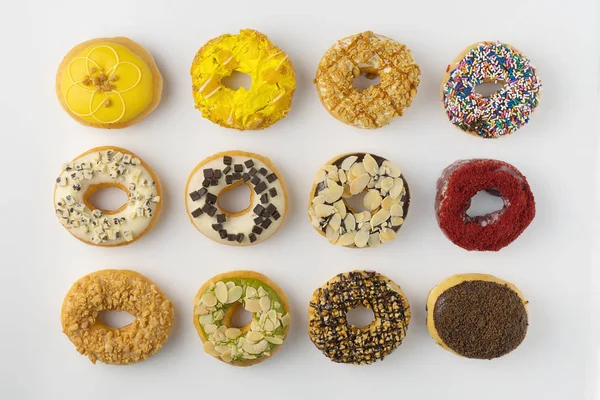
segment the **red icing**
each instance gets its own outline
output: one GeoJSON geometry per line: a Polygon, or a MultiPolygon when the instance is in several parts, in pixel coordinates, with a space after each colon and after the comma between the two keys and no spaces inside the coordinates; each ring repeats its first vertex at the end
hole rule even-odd
{"type": "Polygon", "coordinates": [[[526,228],[531,222],[535,215],[535,201],[526,178],[513,166],[503,161],[475,159],[466,161],[459,161],[445,169],[437,184],[436,209],[436,214],[440,228],[453,243],[467,250],[492,251],[497,251],[514,241],[526,228]],[[484,216],[470,217],[466,214],[471,202],[471,198],[480,190],[490,190],[504,200],[505,205],[503,209],[484,216]],[[447,190],[442,194],[445,185],[447,190]]]}

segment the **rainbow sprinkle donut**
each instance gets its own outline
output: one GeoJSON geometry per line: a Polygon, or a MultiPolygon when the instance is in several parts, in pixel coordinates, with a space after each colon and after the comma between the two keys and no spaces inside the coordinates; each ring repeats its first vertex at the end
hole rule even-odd
{"type": "Polygon", "coordinates": [[[467,132],[485,138],[497,138],[514,132],[529,121],[530,116],[538,104],[542,85],[535,68],[523,54],[510,45],[498,42],[479,42],[468,47],[447,67],[442,86],[442,100],[447,116],[454,125],[467,132]],[[483,96],[475,91],[476,86],[491,82],[505,84],[502,88],[488,97],[483,96]]]}

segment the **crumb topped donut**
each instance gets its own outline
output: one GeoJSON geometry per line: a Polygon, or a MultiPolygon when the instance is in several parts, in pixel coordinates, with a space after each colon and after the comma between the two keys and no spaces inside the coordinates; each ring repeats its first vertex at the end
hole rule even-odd
{"type": "Polygon", "coordinates": [[[443,281],[430,291],[427,301],[427,327],[434,340],[445,349],[463,357],[479,359],[493,359],[506,355],[518,347],[525,338],[528,327],[527,302],[519,289],[510,283],[490,275],[472,273],[455,275],[443,281]]]}
{"type": "Polygon", "coordinates": [[[194,311],[193,322],[208,354],[226,363],[236,366],[249,366],[261,362],[274,355],[283,345],[288,332],[291,319],[287,298],[282,289],[264,275],[251,271],[232,271],[215,276],[204,284],[199,290],[194,300],[194,311]],[[243,327],[232,326],[232,318],[240,307],[252,314],[252,321],[243,327]]]}
{"type": "Polygon", "coordinates": [[[85,276],[75,282],[65,297],[62,307],[61,320],[63,331],[81,354],[86,355],[93,364],[98,360],[106,364],[129,364],[145,360],[163,347],[171,331],[174,317],[173,305],[159,288],[151,281],[137,272],[128,270],[100,270],[85,276]],[[136,318],[132,323],[122,328],[113,328],[105,325],[98,321],[98,313],[112,310],[126,311],[136,318]]]}
{"type": "Polygon", "coordinates": [[[360,365],[369,364],[382,359],[393,352],[402,342],[406,334],[411,315],[408,302],[401,288],[388,278],[374,271],[352,271],[337,275],[315,291],[309,305],[309,318],[308,327],[309,335],[315,346],[334,362],[360,365]],[[358,305],[373,310],[374,321],[365,327],[360,328],[349,324],[346,319],[346,314],[358,305]]]}
{"type": "Polygon", "coordinates": [[[56,80],[56,91],[62,106],[72,118],[85,125],[100,128],[123,128],[142,120],[156,108],[161,99],[163,80],[153,58],[142,46],[124,37],[90,39],[76,46],[65,56],[58,69],[56,80]]]}
{"type": "Polygon", "coordinates": [[[478,42],[466,48],[447,68],[442,84],[442,98],[444,107],[449,120],[461,130],[483,138],[496,138],[513,133],[528,122],[539,101],[542,85],[535,68],[523,54],[510,45],[498,42],[478,42]],[[503,87],[491,96],[483,96],[476,91],[477,86],[488,82],[502,83],[503,87]]]}
{"type": "Polygon", "coordinates": [[[266,35],[253,30],[245,29],[236,35],[226,34],[210,40],[197,53],[191,66],[192,90],[196,108],[201,111],[204,117],[219,125],[240,130],[257,130],[266,128],[285,117],[291,108],[292,98],[296,87],[295,72],[291,61],[283,51],[269,41],[266,35]],[[241,86],[237,91],[223,85],[222,80],[230,75],[235,71],[244,73],[252,77],[252,86],[247,90],[241,86]]]}
{"type": "Polygon", "coordinates": [[[143,236],[155,225],[162,209],[162,187],[157,176],[148,165],[133,153],[125,149],[112,146],[95,147],[78,156],[74,160],[63,165],[63,170],[56,180],[54,192],[54,204],[56,213],[61,223],[73,236],[87,244],[110,247],[130,244],[143,236]],[[127,194],[129,200],[117,210],[100,210],[88,201],[95,192],[105,188],[119,188],[127,194]]]}
{"type": "Polygon", "coordinates": [[[365,153],[348,153],[334,158],[321,167],[315,176],[310,196],[308,213],[314,228],[331,243],[355,248],[376,247],[395,238],[398,231],[403,224],[409,208],[410,196],[408,185],[399,168],[382,157],[365,153]],[[347,199],[364,192],[366,193],[363,199],[363,205],[367,211],[358,212],[347,203],[347,199]]]}
{"type": "Polygon", "coordinates": [[[497,251],[513,242],[529,225],[535,217],[535,200],[525,176],[513,166],[502,161],[485,159],[459,160],[446,168],[437,182],[437,193],[435,203],[436,217],[441,230],[454,244],[470,251],[497,251]],[[472,199],[480,190],[503,199],[503,208],[485,215],[472,217],[467,214],[472,199]]]}
{"type": "Polygon", "coordinates": [[[215,154],[199,163],[190,174],[186,187],[185,203],[188,215],[192,223],[202,234],[219,243],[242,246],[260,243],[274,234],[282,224],[288,209],[288,198],[285,183],[282,176],[271,161],[266,157],[253,153],[234,150],[215,154]],[[247,208],[238,212],[231,212],[222,208],[219,204],[219,196],[243,184],[247,185],[250,190],[250,202],[247,208]]]}
{"type": "Polygon", "coordinates": [[[331,115],[342,122],[360,128],[374,129],[388,124],[393,118],[403,115],[405,109],[409,107],[416,95],[419,82],[420,69],[408,48],[404,45],[384,36],[367,31],[340,40],[325,53],[319,64],[314,81],[323,106],[331,115]],[[380,82],[361,91],[353,85],[355,79],[364,74],[369,80],[379,76],[380,82]]]}

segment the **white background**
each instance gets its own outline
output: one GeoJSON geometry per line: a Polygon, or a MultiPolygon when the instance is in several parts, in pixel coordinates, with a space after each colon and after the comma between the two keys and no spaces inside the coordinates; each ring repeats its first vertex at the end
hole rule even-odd
{"type": "Polygon", "coordinates": [[[580,399],[594,395],[595,348],[590,321],[592,232],[595,177],[598,67],[597,6],[596,1],[400,1],[344,2],[335,6],[320,2],[199,1],[80,1],[2,2],[2,51],[0,111],[3,143],[0,159],[3,185],[0,203],[2,254],[0,341],[0,399],[102,399],[110,396],[152,399],[215,398],[219,396],[276,399],[442,398],[447,399],[580,399]],[[60,227],[52,209],[52,186],[63,162],[99,144],[122,146],[140,155],[158,173],[165,188],[165,210],[153,231],[134,245],[112,249],[85,246],[60,227]],[[77,353],[60,328],[60,305],[71,284],[83,275],[102,268],[133,268],[155,281],[175,303],[176,323],[167,345],[151,359],[129,367],[94,365],[77,353]],[[221,128],[202,118],[193,106],[189,68],[195,52],[210,38],[247,27],[262,31],[288,54],[296,67],[298,86],[290,116],[263,132],[239,132],[221,128]],[[238,148],[270,156],[287,180],[292,209],[280,231],[267,242],[254,247],[232,248],[211,242],[194,229],[186,216],[183,198],[188,173],[200,160],[218,151],[238,148]],[[311,226],[305,211],[313,174],[322,163],[337,154],[352,151],[374,152],[400,165],[410,185],[412,200],[408,218],[396,241],[374,250],[353,250],[330,246],[311,226]],[[86,39],[124,35],[142,44],[155,57],[166,84],[160,107],[144,121],[124,130],[108,131],[79,126],[60,107],[54,91],[55,68],[70,48],[86,39]],[[338,122],[322,108],[312,81],[320,57],[337,39],[369,29],[407,44],[423,70],[417,98],[404,117],[377,131],[361,131],[338,122]],[[413,318],[404,344],[384,361],[367,367],[333,364],[312,345],[306,330],[308,301],[313,290],[337,273],[357,268],[375,269],[401,284],[412,306],[413,318]],[[500,40],[517,46],[536,64],[545,90],[531,123],[509,138],[485,141],[462,133],[448,122],[440,104],[439,87],[446,66],[465,46],[480,40],[500,40]],[[435,183],[442,169],[459,158],[492,157],[512,163],[527,176],[537,201],[537,218],[517,241],[498,253],[469,253],[451,244],[437,227],[433,210],[435,183]],[[255,269],[274,279],[289,295],[294,321],[284,348],[274,358],[252,368],[236,369],[205,355],[192,323],[192,299],[200,285],[215,274],[235,269],[255,269]],[[491,362],[462,359],[438,348],[426,331],[424,306],[428,290],[450,274],[465,272],[491,273],[516,284],[530,300],[530,330],[525,342],[509,356],[491,362]]]}

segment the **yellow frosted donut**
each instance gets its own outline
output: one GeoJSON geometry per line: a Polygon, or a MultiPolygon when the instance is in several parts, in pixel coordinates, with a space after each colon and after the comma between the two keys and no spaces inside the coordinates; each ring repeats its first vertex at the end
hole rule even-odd
{"type": "Polygon", "coordinates": [[[58,69],[56,79],[56,92],[62,106],[69,115],[82,124],[100,128],[123,128],[141,120],[156,108],[160,101],[162,90],[162,78],[151,55],[140,45],[124,37],[91,39],[76,46],[65,56],[58,69]]]}
{"type": "Polygon", "coordinates": [[[247,29],[242,31],[237,35],[226,34],[208,41],[197,53],[191,66],[192,90],[196,106],[206,118],[221,126],[243,130],[257,130],[266,128],[286,116],[291,107],[292,99],[296,86],[295,73],[292,63],[283,51],[271,43],[265,35],[256,31],[247,29]],[[222,85],[222,79],[231,75],[234,70],[252,76],[252,85],[248,91],[241,86],[237,91],[222,85]]]}

